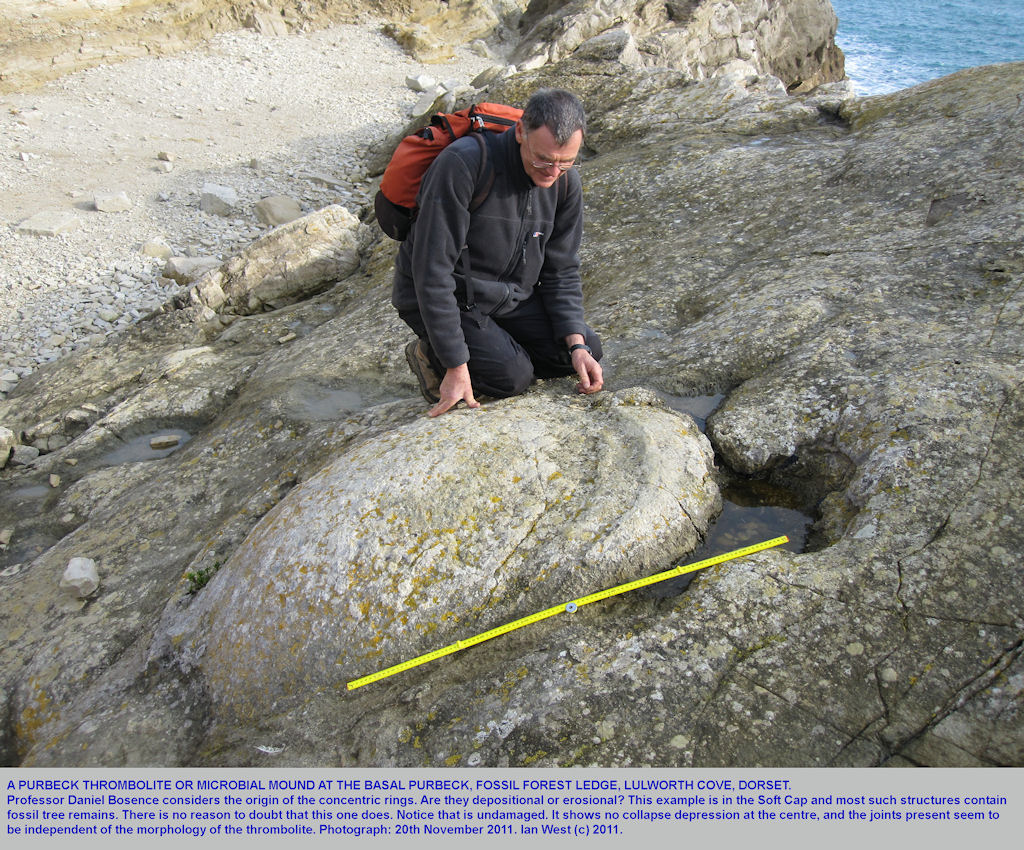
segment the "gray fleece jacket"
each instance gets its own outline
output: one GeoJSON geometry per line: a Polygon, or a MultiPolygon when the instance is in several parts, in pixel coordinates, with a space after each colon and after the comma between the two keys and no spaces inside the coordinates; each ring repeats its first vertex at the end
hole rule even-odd
{"type": "Polygon", "coordinates": [[[462,334],[460,312],[466,305],[465,267],[459,257],[467,246],[471,265],[473,303],[484,313],[501,317],[535,294],[543,301],[557,339],[585,331],[578,252],[582,234],[582,193],[579,175],[573,168],[547,190],[534,185],[524,169],[514,131],[499,134],[486,133],[488,162],[494,168],[494,181],[484,202],[471,214],[469,210],[481,171],[481,149],[478,140],[465,136],[443,150],[425,174],[418,197],[419,214],[407,239],[400,245],[391,301],[400,312],[420,311],[433,350],[446,369],[468,362],[470,355],[462,334]]]}

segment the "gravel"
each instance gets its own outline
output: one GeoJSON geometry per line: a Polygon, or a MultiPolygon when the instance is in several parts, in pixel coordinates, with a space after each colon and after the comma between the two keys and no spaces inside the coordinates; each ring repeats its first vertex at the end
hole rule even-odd
{"type": "Polygon", "coordinates": [[[76,73],[29,92],[0,96],[0,386],[0,398],[38,366],[132,323],[175,295],[180,285],[162,275],[167,255],[227,259],[267,231],[252,207],[263,197],[282,194],[299,202],[304,213],[338,202],[360,216],[373,199],[361,157],[370,145],[403,127],[421,96],[405,84],[408,77],[422,74],[466,84],[495,61],[465,50],[443,67],[419,65],[370,23],[274,37],[246,30],[216,36],[201,47],[170,57],[141,59],[76,73]],[[239,199],[228,215],[204,212],[199,201],[208,183],[230,189],[239,199]],[[63,218],[58,236],[25,232],[24,223],[41,213],[63,218]]]}

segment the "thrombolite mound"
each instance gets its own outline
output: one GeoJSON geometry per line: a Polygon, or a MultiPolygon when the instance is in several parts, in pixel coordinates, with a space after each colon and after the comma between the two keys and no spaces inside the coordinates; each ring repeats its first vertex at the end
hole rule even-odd
{"type": "Polygon", "coordinates": [[[542,393],[437,420],[420,420],[351,449],[289,494],[248,536],[197,600],[182,613],[172,608],[166,634],[172,662],[200,667],[211,700],[229,716],[248,719],[308,702],[314,693],[339,699],[347,681],[548,606],[550,599],[573,598],[669,565],[672,556],[691,551],[720,508],[710,447],[691,419],[666,409],[649,394],[627,391],[588,399],[542,393]]]}

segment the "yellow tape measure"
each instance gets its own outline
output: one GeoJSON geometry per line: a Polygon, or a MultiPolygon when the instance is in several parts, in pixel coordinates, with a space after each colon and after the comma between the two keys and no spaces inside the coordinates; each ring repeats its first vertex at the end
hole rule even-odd
{"type": "Polygon", "coordinates": [[[394,675],[526,626],[536,623],[563,612],[573,613],[582,606],[721,563],[784,544],[790,540],[786,535],[690,564],[678,567],[624,584],[575,599],[567,603],[555,606],[495,628],[361,678],[348,682],[347,689],[352,690],[394,675]]]}

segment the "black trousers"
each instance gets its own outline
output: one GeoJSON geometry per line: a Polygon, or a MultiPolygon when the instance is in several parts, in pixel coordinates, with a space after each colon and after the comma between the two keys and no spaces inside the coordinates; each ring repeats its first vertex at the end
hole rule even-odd
{"type": "MultiPolygon", "coordinates": [[[[474,394],[502,398],[524,393],[535,378],[552,378],[575,374],[563,339],[554,339],[551,323],[540,298],[536,294],[508,314],[498,317],[487,316],[475,308],[461,312],[463,336],[470,352],[469,368],[474,394]]],[[[401,312],[400,316],[426,345],[429,360],[442,379],[446,370],[433,353],[419,311],[412,313],[401,312]]],[[[596,360],[602,357],[601,343],[597,334],[587,326],[584,337],[596,360]]]]}

